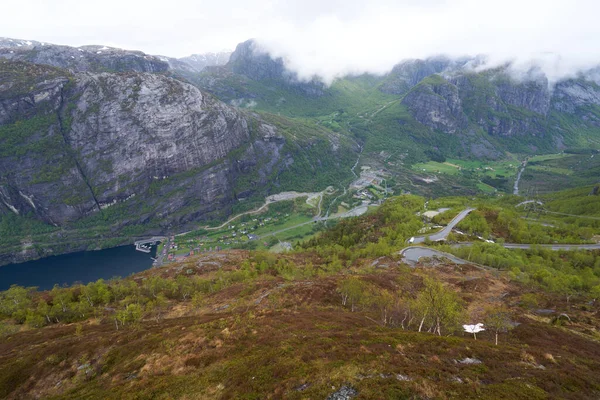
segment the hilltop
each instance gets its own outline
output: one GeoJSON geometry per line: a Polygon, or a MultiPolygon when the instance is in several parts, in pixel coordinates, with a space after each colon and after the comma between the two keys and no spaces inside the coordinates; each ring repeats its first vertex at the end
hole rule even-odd
{"type": "MultiPolygon", "coordinates": [[[[538,221],[522,220],[528,211],[514,201],[519,199],[479,200],[474,211],[456,227],[470,240],[491,236],[497,243],[482,241],[460,257],[472,260],[458,265],[445,258],[424,258],[409,267],[398,253],[408,239],[436,223],[443,224],[472,199],[448,198],[428,202],[429,209],[450,208],[434,216],[433,222],[421,214],[426,200],[413,195],[391,198],[369,214],[343,221],[299,246],[297,251],[282,254],[237,250],[203,253],[129,277],[42,292],[15,287],[0,294],[2,342],[0,346],[0,393],[7,398],[325,398],[343,393],[358,398],[590,398],[600,394],[596,371],[600,368],[599,324],[597,296],[600,292],[600,251],[549,251],[534,247],[528,250],[499,250],[504,240],[541,240],[541,213],[529,214],[538,221]],[[464,333],[461,325],[484,322],[487,330],[476,335],[464,333]]],[[[554,219],[553,224],[570,224],[569,217],[549,213],[569,202],[572,207],[598,200],[589,187],[544,198],[546,215],[554,219]]],[[[551,242],[572,233],[558,229],[546,232],[551,242]]],[[[588,227],[597,234],[597,219],[589,219],[588,227]]],[[[592,209],[584,219],[598,214],[592,209]]]]}

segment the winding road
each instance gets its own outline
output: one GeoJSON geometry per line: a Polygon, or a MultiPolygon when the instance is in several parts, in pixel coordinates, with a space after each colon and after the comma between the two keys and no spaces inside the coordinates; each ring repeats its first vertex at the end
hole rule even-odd
{"type": "Polygon", "coordinates": [[[522,163],[516,178],[513,189],[513,193],[514,195],[518,195],[519,193],[519,184],[521,177],[521,176],[525,169],[527,165],[527,160],[524,160],[522,163]]]}
{"type": "Polygon", "coordinates": [[[439,241],[447,239],[449,234],[455,226],[459,223],[470,213],[476,209],[473,208],[467,208],[459,213],[454,219],[452,219],[448,225],[440,231],[431,235],[421,236],[414,237],[411,243],[415,244],[424,243],[427,237],[432,241],[439,241]]]}
{"type": "Polygon", "coordinates": [[[467,264],[471,262],[461,259],[449,253],[439,251],[434,249],[418,246],[412,246],[404,249],[399,253],[402,256],[404,260],[410,264],[416,264],[420,258],[425,257],[444,257],[449,259],[457,264],[467,264]]]}
{"type": "MultiPolygon", "coordinates": [[[[410,246],[400,251],[400,254],[407,263],[415,265],[421,257],[444,257],[457,264],[472,264],[471,262],[457,257],[451,254],[427,247],[417,246],[410,246]]],[[[533,247],[547,248],[553,250],[600,250],[600,243],[594,244],[528,244],[504,243],[500,245],[508,249],[530,249],[533,247]]],[[[459,213],[447,226],[437,233],[426,236],[420,236],[412,238],[411,243],[416,244],[425,242],[426,237],[433,241],[438,241],[445,240],[454,227],[468,215],[475,208],[467,208],[459,213]]],[[[452,247],[461,247],[472,246],[474,242],[453,243],[452,247]]]]}
{"type": "MultiPolygon", "coordinates": [[[[423,257],[445,257],[457,264],[474,264],[474,263],[457,257],[449,253],[430,248],[418,246],[410,246],[400,251],[400,254],[407,263],[414,265],[423,257]]],[[[501,244],[504,248],[511,249],[529,249],[533,246],[537,247],[548,248],[552,250],[600,250],[600,244],[520,244],[507,243],[501,244]]],[[[473,245],[474,243],[470,242],[453,244],[452,247],[464,247],[473,245]]]]}

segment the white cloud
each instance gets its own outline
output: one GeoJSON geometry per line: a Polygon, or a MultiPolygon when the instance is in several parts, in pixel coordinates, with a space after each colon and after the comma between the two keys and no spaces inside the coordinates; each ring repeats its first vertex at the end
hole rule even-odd
{"type": "Polygon", "coordinates": [[[3,5],[3,20],[0,36],[13,37],[74,45],[101,44],[140,50],[153,54],[181,56],[200,52],[234,48],[237,43],[252,37],[259,39],[273,55],[285,57],[291,67],[305,77],[317,74],[328,80],[349,72],[386,72],[398,61],[408,58],[421,58],[438,54],[453,56],[486,54],[493,63],[514,60],[516,65],[526,65],[536,59],[553,79],[600,63],[600,25],[596,21],[600,8],[600,3],[594,0],[374,0],[368,2],[352,0],[261,0],[252,2],[241,0],[197,1],[185,0],[158,1],[154,0],[140,1],[107,0],[93,3],[71,0],[24,0],[3,5]]]}

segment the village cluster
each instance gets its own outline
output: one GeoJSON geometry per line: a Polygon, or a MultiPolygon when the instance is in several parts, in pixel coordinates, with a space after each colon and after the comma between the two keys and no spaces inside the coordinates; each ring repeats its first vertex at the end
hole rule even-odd
{"type": "Polygon", "coordinates": [[[169,242],[163,251],[168,261],[179,261],[195,254],[222,250],[226,248],[236,247],[250,241],[255,241],[260,239],[260,235],[255,233],[251,233],[263,227],[280,223],[288,218],[290,214],[280,214],[278,216],[259,218],[254,218],[245,222],[233,223],[211,233],[207,233],[193,238],[171,236],[169,242]]]}

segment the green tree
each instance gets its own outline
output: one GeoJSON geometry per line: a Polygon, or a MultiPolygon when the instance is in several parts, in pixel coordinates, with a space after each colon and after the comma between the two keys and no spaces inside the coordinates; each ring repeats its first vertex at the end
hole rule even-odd
{"type": "Polygon", "coordinates": [[[27,288],[16,285],[12,285],[9,289],[0,293],[0,314],[17,319],[17,322],[22,323],[25,321],[26,315],[26,311],[32,303],[31,291],[35,288],[27,288]]]}
{"type": "Polygon", "coordinates": [[[498,345],[498,337],[499,333],[507,331],[514,328],[510,319],[510,314],[507,308],[503,306],[495,306],[486,308],[485,312],[484,325],[487,329],[492,331],[495,335],[495,344],[498,345]]]}
{"type": "Polygon", "coordinates": [[[45,321],[44,317],[33,310],[27,310],[26,315],[25,324],[26,324],[31,327],[35,328],[39,328],[44,326],[45,325],[45,321]]]}
{"type": "Polygon", "coordinates": [[[45,300],[41,299],[39,299],[36,310],[38,314],[44,316],[42,317],[46,318],[47,322],[50,323],[52,322],[50,318],[51,311],[51,307],[50,306],[45,300]]]}
{"type": "Polygon", "coordinates": [[[121,323],[121,326],[124,326],[129,323],[134,324],[141,320],[142,314],[142,307],[138,304],[128,304],[125,308],[117,312],[115,319],[116,325],[118,330],[118,325],[117,321],[121,323]]]}
{"type": "Polygon", "coordinates": [[[178,289],[179,294],[182,300],[187,300],[193,293],[195,288],[194,283],[189,277],[182,275],[177,275],[176,282],[178,289]]]}
{"type": "Polygon", "coordinates": [[[104,305],[109,303],[111,299],[111,294],[108,286],[102,278],[94,282],[91,282],[81,288],[81,293],[80,297],[86,300],[91,307],[94,307],[98,305],[104,305]]]}
{"type": "Polygon", "coordinates": [[[158,324],[163,316],[163,312],[168,303],[167,299],[161,292],[157,297],[152,299],[146,303],[146,311],[153,314],[155,319],[158,324]]]}
{"type": "Polygon", "coordinates": [[[454,331],[459,324],[463,313],[463,306],[457,294],[452,290],[446,287],[440,282],[428,277],[424,277],[424,288],[418,294],[414,304],[416,311],[420,317],[420,322],[418,331],[421,332],[426,323],[431,327],[427,330],[442,336],[442,330],[454,331]]]}
{"type": "Polygon", "coordinates": [[[380,314],[380,318],[381,322],[384,326],[389,324],[392,316],[392,310],[397,301],[393,294],[387,290],[382,289],[372,294],[371,299],[371,304],[378,310],[380,314]]]}
{"type": "Polygon", "coordinates": [[[354,312],[357,304],[362,300],[365,295],[365,291],[366,285],[363,281],[355,277],[350,277],[341,281],[339,285],[338,291],[342,297],[342,305],[346,305],[349,301],[351,307],[351,311],[354,312]]]}
{"type": "Polygon", "coordinates": [[[71,288],[61,288],[57,285],[55,285],[50,293],[52,297],[52,307],[51,312],[58,323],[61,320],[57,317],[65,318],[69,317],[74,296],[71,288]]]}

